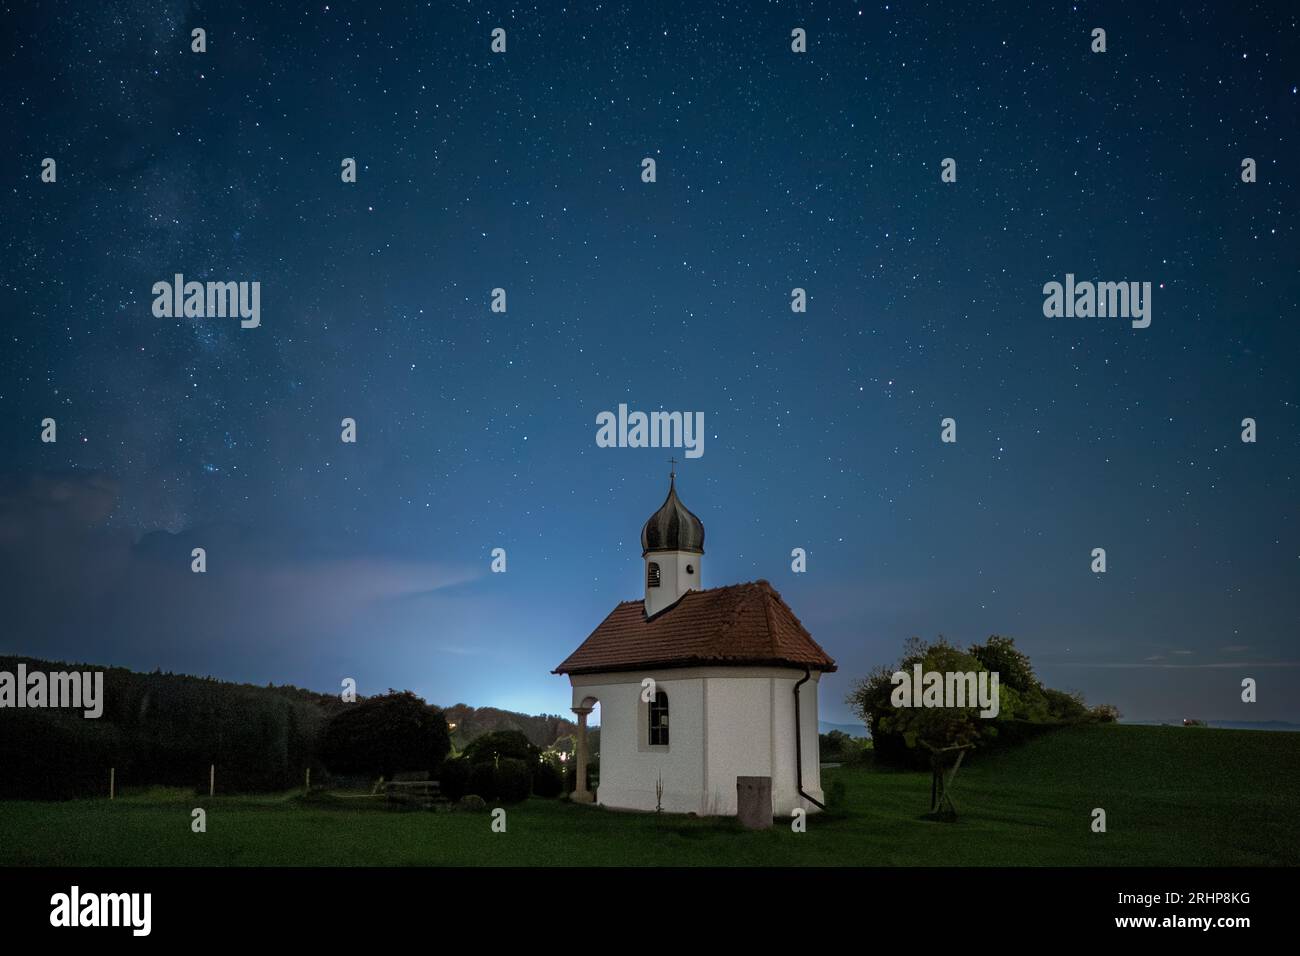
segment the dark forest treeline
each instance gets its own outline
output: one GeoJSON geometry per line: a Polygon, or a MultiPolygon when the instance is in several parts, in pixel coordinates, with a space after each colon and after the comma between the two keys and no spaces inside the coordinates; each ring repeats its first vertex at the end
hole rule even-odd
{"type": "MultiPolygon", "coordinates": [[[[302,786],[309,766],[315,783],[327,780],[319,755],[324,731],[331,717],[347,706],[339,697],[290,686],[257,686],[162,672],[138,673],[124,669],[0,655],[0,670],[15,674],[20,663],[30,672],[104,672],[103,715],[93,720],[72,709],[0,709],[0,798],[55,799],[107,795],[110,768],[115,768],[118,788],[152,785],[181,786],[207,791],[209,767],[215,763],[217,793],[272,791],[302,786]]],[[[474,720],[474,709],[459,705],[461,716],[468,716],[462,740],[466,743],[500,721],[516,721],[533,736],[547,733],[554,718],[537,718],[495,710],[489,719],[474,720]]]]}
{"type": "Polygon", "coordinates": [[[0,710],[0,797],[58,799],[107,793],[110,768],[116,768],[118,786],[160,785],[206,787],[209,765],[217,765],[219,793],[284,789],[303,782],[306,769],[314,764],[318,739],[332,712],[343,706],[340,699],[292,687],[258,687],[171,673],[140,674],[124,669],[0,656],[0,670],[16,673],[19,662],[30,672],[104,672],[103,714],[97,719],[86,719],[79,710],[47,708],[0,710]]]}

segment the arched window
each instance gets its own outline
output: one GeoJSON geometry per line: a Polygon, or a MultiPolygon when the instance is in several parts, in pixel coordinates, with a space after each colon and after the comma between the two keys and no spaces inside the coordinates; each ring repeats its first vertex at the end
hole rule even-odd
{"type": "Polygon", "coordinates": [[[667,746],[669,742],[669,713],[668,698],[666,692],[658,690],[654,699],[649,705],[649,744],[653,746],[667,746]]]}
{"type": "Polygon", "coordinates": [[[661,577],[660,568],[658,564],[654,562],[649,562],[647,570],[647,587],[659,587],[661,582],[661,577]]]}

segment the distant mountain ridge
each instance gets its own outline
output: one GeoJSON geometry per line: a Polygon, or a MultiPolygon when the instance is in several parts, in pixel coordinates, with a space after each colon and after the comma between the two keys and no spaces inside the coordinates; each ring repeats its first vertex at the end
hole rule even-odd
{"type": "Polygon", "coordinates": [[[820,734],[826,734],[833,730],[837,730],[852,737],[862,738],[866,738],[870,736],[865,726],[861,724],[844,724],[818,720],[818,730],[820,734]]]}
{"type": "Polygon", "coordinates": [[[545,750],[560,737],[577,733],[577,723],[557,715],[531,715],[490,707],[476,708],[463,703],[459,703],[442,709],[448,722],[453,744],[458,751],[463,749],[476,738],[487,733],[506,730],[520,731],[535,745],[545,750]]]}
{"type": "MultiPolygon", "coordinates": [[[[1204,721],[1205,726],[1212,728],[1254,730],[1289,732],[1300,732],[1300,723],[1278,720],[1262,721],[1215,720],[1211,719],[1204,721]]],[[[1180,718],[1165,720],[1122,720],[1121,723],[1145,726],[1181,726],[1184,722],[1180,718]]]]}

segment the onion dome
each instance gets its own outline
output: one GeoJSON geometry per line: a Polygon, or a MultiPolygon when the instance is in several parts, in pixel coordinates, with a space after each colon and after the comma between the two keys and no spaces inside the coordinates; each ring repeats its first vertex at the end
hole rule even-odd
{"type": "Polygon", "coordinates": [[[704,528],[700,519],[687,509],[678,498],[675,488],[675,476],[671,476],[669,494],[664,503],[646,522],[641,533],[643,555],[652,552],[679,551],[703,554],[704,528]]]}

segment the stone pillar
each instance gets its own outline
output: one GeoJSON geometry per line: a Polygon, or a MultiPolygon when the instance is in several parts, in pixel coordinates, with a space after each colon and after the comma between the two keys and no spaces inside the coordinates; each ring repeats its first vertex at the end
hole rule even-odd
{"type": "Polygon", "coordinates": [[[589,707],[576,707],[572,709],[578,717],[578,727],[576,747],[576,777],[575,790],[571,795],[571,800],[580,803],[589,803],[594,802],[594,795],[587,789],[587,772],[588,754],[587,731],[587,717],[591,712],[593,708],[589,707]]]}
{"type": "Polygon", "coordinates": [[[747,829],[770,829],[773,825],[772,780],[770,776],[737,776],[737,814],[740,824],[747,829]]]}

